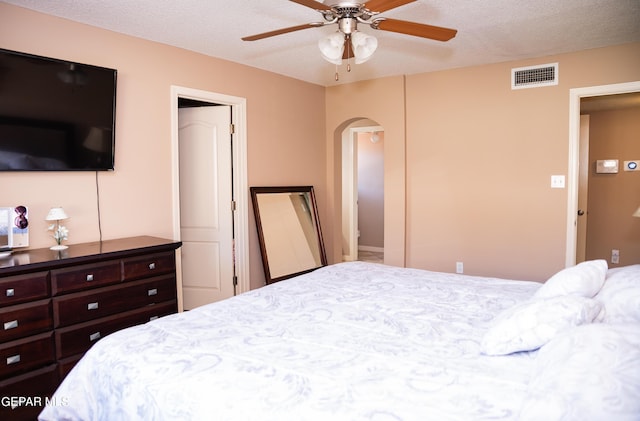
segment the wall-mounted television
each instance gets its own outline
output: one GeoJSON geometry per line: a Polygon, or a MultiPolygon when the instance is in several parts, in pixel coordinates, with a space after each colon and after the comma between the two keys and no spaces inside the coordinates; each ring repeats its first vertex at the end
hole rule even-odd
{"type": "Polygon", "coordinates": [[[106,171],[114,169],[116,83],[117,71],[113,69],[0,49],[0,171],[106,171]]]}

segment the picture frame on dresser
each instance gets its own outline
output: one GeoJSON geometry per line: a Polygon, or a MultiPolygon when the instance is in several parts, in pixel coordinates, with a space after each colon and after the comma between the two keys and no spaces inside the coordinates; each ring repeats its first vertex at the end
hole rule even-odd
{"type": "Polygon", "coordinates": [[[29,246],[29,231],[28,208],[22,204],[17,206],[7,207],[6,206],[0,207],[0,259],[7,257],[13,248],[23,248],[29,246]]]}

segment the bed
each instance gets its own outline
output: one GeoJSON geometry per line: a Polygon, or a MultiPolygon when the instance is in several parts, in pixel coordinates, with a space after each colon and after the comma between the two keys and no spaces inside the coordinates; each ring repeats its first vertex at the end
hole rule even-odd
{"type": "Polygon", "coordinates": [[[38,419],[43,420],[344,420],[519,420],[586,419],[627,420],[640,419],[640,313],[640,264],[620,271],[608,270],[604,261],[590,261],[562,271],[542,283],[440,273],[359,262],[332,265],[221,301],[114,333],[95,344],[68,375],[38,419]]]}

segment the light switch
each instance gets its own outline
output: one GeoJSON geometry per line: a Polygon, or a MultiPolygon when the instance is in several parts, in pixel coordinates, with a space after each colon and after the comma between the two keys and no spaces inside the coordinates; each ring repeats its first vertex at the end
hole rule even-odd
{"type": "Polygon", "coordinates": [[[554,188],[565,188],[565,176],[563,175],[552,175],[551,178],[551,187],[554,188]]]}

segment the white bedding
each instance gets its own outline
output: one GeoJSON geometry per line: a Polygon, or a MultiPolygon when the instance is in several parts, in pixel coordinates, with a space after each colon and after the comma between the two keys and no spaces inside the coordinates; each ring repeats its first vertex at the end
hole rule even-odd
{"type": "Polygon", "coordinates": [[[501,311],[532,298],[540,283],[463,276],[355,262],[326,267],[305,275],[280,282],[219,302],[114,333],[98,342],[72,370],[55,394],[56,406],[47,406],[39,418],[43,420],[288,420],[374,420],[516,420],[525,399],[537,351],[491,356],[480,354],[480,344],[489,323],[501,311]]]}

